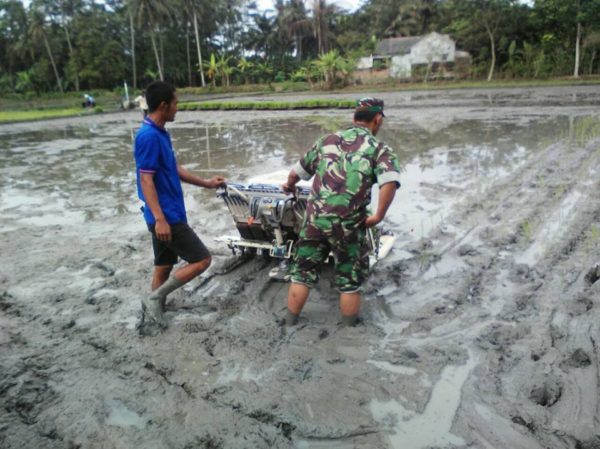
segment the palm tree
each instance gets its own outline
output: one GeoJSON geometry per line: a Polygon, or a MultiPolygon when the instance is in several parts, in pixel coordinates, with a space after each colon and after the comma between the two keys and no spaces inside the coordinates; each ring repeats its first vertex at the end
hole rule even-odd
{"type": "Polygon", "coordinates": [[[343,65],[343,60],[339,54],[337,50],[333,50],[321,55],[316,62],[317,66],[324,77],[325,81],[326,88],[332,89],[335,83],[336,75],[338,71],[343,65]]]}
{"type": "Polygon", "coordinates": [[[3,5],[0,3],[1,12],[0,13],[0,27],[5,44],[6,60],[9,78],[12,85],[13,73],[13,68],[18,61],[26,58],[30,47],[29,40],[27,34],[28,32],[27,13],[24,6],[21,2],[8,2],[3,5]]]}
{"type": "MultiPolygon", "coordinates": [[[[420,22],[418,6],[415,1],[408,3],[402,3],[394,10],[392,15],[387,16],[387,25],[383,32],[383,36],[412,36],[422,32],[419,28],[419,20],[420,22]]],[[[385,14],[383,20],[386,20],[385,14]]]]}
{"type": "Polygon", "coordinates": [[[203,69],[204,65],[201,49],[201,42],[199,30],[199,16],[204,16],[205,19],[207,15],[212,15],[212,6],[205,0],[182,0],[182,5],[187,14],[193,26],[198,60],[198,69],[200,73],[202,88],[206,85],[203,69]]]}
{"type": "Polygon", "coordinates": [[[245,48],[252,51],[257,54],[260,54],[264,56],[272,53],[272,43],[275,32],[275,20],[267,15],[267,13],[263,13],[261,14],[252,14],[253,26],[245,33],[245,48]]]}
{"type": "Polygon", "coordinates": [[[134,18],[138,9],[138,0],[125,0],[126,9],[129,21],[130,30],[131,52],[132,58],[133,86],[133,90],[136,91],[137,87],[137,69],[136,64],[135,41],[135,31],[134,18]]]}
{"type": "Polygon", "coordinates": [[[233,72],[234,68],[229,66],[229,61],[231,60],[231,56],[227,56],[224,54],[222,54],[217,62],[217,67],[218,71],[221,75],[222,83],[223,86],[229,86],[230,82],[230,76],[233,72]]]}
{"type": "Polygon", "coordinates": [[[164,80],[163,68],[156,43],[155,31],[159,28],[161,24],[167,21],[171,16],[171,7],[168,0],[131,0],[136,3],[139,23],[142,24],[145,19],[148,20],[150,35],[153,49],[156,60],[160,80],[164,80]]]}
{"type": "Polygon", "coordinates": [[[287,32],[289,36],[293,38],[296,51],[296,57],[298,61],[302,61],[302,41],[305,36],[309,35],[313,28],[311,20],[307,16],[303,0],[290,0],[283,12],[284,12],[284,20],[283,20],[287,27],[287,32]]]}
{"type": "Polygon", "coordinates": [[[264,61],[259,62],[255,65],[256,69],[256,71],[258,74],[261,80],[261,82],[266,79],[269,84],[271,81],[271,76],[273,72],[273,68],[270,63],[266,60],[262,60],[264,61]]]}
{"type": "Polygon", "coordinates": [[[195,36],[198,58],[198,65],[201,78],[201,84],[204,88],[206,84],[205,81],[204,74],[202,69],[203,65],[200,42],[198,27],[197,13],[196,8],[193,8],[193,20],[195,36]]]}
{"type": "Polygon", "coordinates": [[[64,30],[69,51],[69,57],[74,68],[73,72],[75,85],[75,90],[79,93],[79,71],[76,58],[74,58],[74,52],[69,27],[69,23],[73,18],[81,6],[81,2],[78,0],[63,0],[58,2],[61,13],[61,24],[64,30]]]}
{"type": "Polygon", "coordinates": [[[331,37],[330,24],[331,18],[338,12],[338,8],[332,4],[327,4],[327,0],[313,0],[313,29],[314,35],[317,41],[317,50],[319,54],[325,54],[329,49],[329,42],[331,37]]]}
{"type": "Polygon", "coordinates": [[[245,84],[249,84],[250,79],[249,75],[252,70],[254,66],[253,62],[246,59],[246,58],[242,57],[238,62],[237,67],[239,71],[242,75],[244,78],[245,84]]]}
{"type": "Polygon", "coordinates": [[[207,76],[211,81],[213,87],[217,86],[216,85],[216,77],[219,72],[219,68],[214,53],[211,54],[209,61],[204,61],[204,68],[206,71],[207,76]]]}
{"type": "Polygon", "coordinates": [[[47,36],[45,26],[45,12],[42,5],[37,2],[31,3],[31,19],[28,31],[31,38],[35,41],[43,41],[45,47],[53,69],[60,92],[64,93],[62,84],[47,36]]]}

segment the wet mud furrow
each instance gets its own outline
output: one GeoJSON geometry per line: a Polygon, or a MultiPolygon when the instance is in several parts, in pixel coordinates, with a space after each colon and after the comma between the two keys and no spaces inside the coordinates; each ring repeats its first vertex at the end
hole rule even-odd
{"type": "MultiPolygon", "coordinates": [[[[600,123],[594,103],[599,96],[594,88],[577,87],[454,93],[387,93],[384,137],[403,159],[403,185],[384,225],[399,236],[393,252],[376,266],[365,285],[360,324],[355,328],[340,328],[340,315],[330,267],[324,269],[296,327],[283,326],[287,284],[268,280],[268,271],[277,264],[267,258],[234,256],[214,238],[236,232],[231,217],[213,191],[185,188],[190,221],[214,254],[211,270],[170,296],[167,306],[168,330],[140,326],[140,300],[147,292],[152,267],[149,237],[138,215],[130,150],[132,131],[139,122],[138,114],[107,115],[0,128],[0,284],[0,448],[154,448],[442,449],[597,449],[600,445],[600,275],[591,268],[600,261],[600,123]]],[[[314,113],[264,113],[259,119],[237,112],[181,113],[171,129],[181,162],[208,175],[212,169],[240,183],[259,172],[291,166],[316,137],[347,122],[343,111],[314,113]]]]}
{"type": "MultiPolygon", "coordinates": [[[[464,385],[464,392],[479,398],[487,414],[505,422],[502,443],[497,438],[497,420],[478,426],[478,444],[504,444],[509,441],[512,447],[583,447],[595,438],[592,424],[598,420],[596,400],[588,400],[593,406],[571,413],[585,403],[580,387],[563,397],[561,383],[555,379],[570,377],[564,368],[575,363],[567,360],[582,358],[591,369],[585,374],[587,379],[571,378],[571,385],[585,385],[592,398],[596,398],[598,359],[590,360],[588,354],[591,340],[586,338],[578,344],[561,335],[559,344],[550,337],[557,327],[551,320],[558,314],[569,314],[559,301],[569,296],[589,301],[592,292],[573,281],[569,284],[575,292],[565,291],[564,270],[579,271],[591,264],[598,253],[598,236],[588,239],[598,222],[599,203],[594,194],[600,187],[591,168],[598,165],[598,143],[594,142],[582,152],[573,152],[573,158],[562,153],[560,145],[550,147],[502,184],[492,185],[490,196],[477,198],[477,203],[466,206],[467,215],[450,218],[450,223],[468,224],[475,214],[478,225],[455,233],[458,237],[453,241],[444,228],[410,249],[417,256],[407,264],[409,273],[398,291],[405,294],[408,302],[420,304],[422,308],[411,311],[408,304],[392,307],[397,319],[408,321],[396,343],[388,344],[380,354],[382,358],[409,345],[422,346],[426,341],[440,346],[455,340],[456,344],[470,346],[465,340],[472,340],[478,349],[476,357],[480,363],[472,375],[478,380],[464,385]],[[553,220],[552,210],[560,205],[566,195],[579,188],[586,192],[577,205],[577,213],[559,228],[562,240],[541,250],[539,263],[530,266],[518,260],[535,236],[525,233],[523,224],[534,218],[544,233],[545,220],[553,220]],[[559,353],[571,355],[569,359],[546,365],[542,354],[548,340],[559,353]],[[546,411],[560,402],[567,404],[559,426],[546,411]],[[456,265],[440,277],[428,277],[428,272],[437,264],[456,265]],[[544,172],[553,174],[552,181],[542,188],[530,182],[544,172]],[[448,323],[448,315],[461,326],[460,331],[448,323]],[[437,302],[432,298],[432,291],[439,294],[437,302]],[[556,194],[558,183],[561,187],[561,195],[556,194]],[[528,370],[540,376],[527,376],[528,370]],[[422,264],[425,257],[433,263],[422,264]],[[433,248],[442,248],[439,256],[433,248]],[[557,368],[562,373],[558,376],[553,373],[557,368]],[[445,252],[444,247],[458,250],[445,252]],[[574,246],[584,248],[578,253],[574,246]],[[424,331],[428,336],[418,339],[424,331]]],[[[458,410],[455,427],[468,426],[469,419],[482,420],[467,410],[458,410]]],[[[584,328],[597,335],[598,330],[589,319],[584,328]]],[[[580,325],[570,324],[578,329],[577,335],[581,338],[580,325]]]]}
{"type": "MultiPolygon", "coordinates": [[[[595,172],[586,173],[598,158],[598,145],[596,141],[577,160],[570,160],[570,155],[560,154],[560,164],[542,168],[553,175],[554,182],[542,187],[534,185],[535,194],[525,196],[525,201],[509,213],[512,218],[512,232],[518,235],[510,250],[507,279],[501,281],[509,286],[505,293],[497,293],[504,306],[497,318],[505,321],[504,325],[497,323],[479,336],[480,340],[493,343],[494,352],[487,352],[486,357],[492,376],[480,384],[479,388],[485,385],[501,397],[489,402],[505,412],[499,415],[523,427],[523,435],[549,447],[593,447],[597,430],[594,424],[598,419],[597,401],[589,396],[596,398],[598,390],[597,375],[598,359],[592,353],[594,360],[589,357],[592,342],[588,335],[598,334],[598,327],[587,314],[575,319],[573,305],[580,300],[586,301],[597,295],[576,281],[583,269],[591,264],[598,253],[598,242],[588,239],[589,230],[597,226],[600,205],[595,194],[600,186],[595,181],[595,172]],[[588,184],[588,189],[569,218],[560,229],[559,241],[544,229],[555,228],[553,209],[561,207],[564,197],[583,184],[588,184]],[[531,240],[547,244],[533,266],[518,262],[531,240]],[[538,236],[531,235],[522,224],[535,219],[539,226],[538,236]],[[555,195],[557,181],[564,187],[564,195],[555,195]],[[525,216],[519,216],[519,211],[525,204],[530,207],[525,216]]],[[[531,442],[521,442],[522,447],[533,447],[531,442]]],[[[586,303],[587,313],[594,304],[586,303]]],[[[487,291],[485,296],[491,297],[492,291],[487,291]]],[[[556,159],[544,157],[543,161],[556,159]]]]}

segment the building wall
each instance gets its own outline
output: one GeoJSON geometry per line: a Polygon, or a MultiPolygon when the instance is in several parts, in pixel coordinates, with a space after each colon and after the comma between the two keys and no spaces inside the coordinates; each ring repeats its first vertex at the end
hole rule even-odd
{"type": "Polygon", "coordinates": [[[363,84],[375,84],[383,81],[390,78],[390,69],[377,70],[369,69],[365,69],[363,70],[358,70],[354,71],[353,75],[354,81],[363,84]]]}
{"type": "Polygon", "coordinates": [[[410,56],[412,65],[437,63],[454,62],[455,56],[455,43],[449,36],[440,34],[433,32],[426,36],[411,48],[410,56]]]}
{"type": "Polygon", "coordinates": [[[373,56],[371,55],[367,57],[358,58],[357,65],[356,69],[359,70],[372,69],[373,67],[373,56]]]}
{"type": "Polygon", "coordinates": [[[411,77],[411,55],[403,55],[401,56],[392,56],[390,64],[390,76],[397,78],[402,78],[402,79],[411,77]]]}
{"type": "MultiPolygon", "coordinates": [[[[358,69],[355,73],[355,78],[364,82],[370,79],[374,80],[382,77],[384,73],[388,73],[390,77],[407,80],[411,78],[416,69],[418,73],[425,71],[429,74],[434,73],[438,76],[453,76],[452,71],[457,56],[456,45],[454,41],[447,35],[432,32],[421,39],[411,47],[410,53],[401,55],[392,56],[389,60],[389,71],[381,72],[375,74],[375,71],[367,69],[373,67],[373,55],[361,59],[358,64],[358,69]]],[[[468,56],[468,53],[458,51],[458,55],[464,53],[468,56]]],[[[383,58],[379,55],[378,59],[383,58]]]]}

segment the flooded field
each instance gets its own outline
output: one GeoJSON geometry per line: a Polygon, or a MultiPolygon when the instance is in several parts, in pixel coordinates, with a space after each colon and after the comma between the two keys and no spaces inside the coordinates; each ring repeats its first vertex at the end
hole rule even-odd
{"type": "MultiPolygon", "coordinates": [[[[0,448],[380,448],[591,449],[600,447],[600,283],[585,275],[600,259],[600,93],[596,87],[383,93],[387,118],[379,137],[392,147],[401,160],[403,184],[383,225],[399,235],[394,250],[374,271],[365,286],[361,325],[340,329],[337,296],[326,273],[306,305],[300,324],[290,330],[280,325],[288,285],[266,280],[273,262],[258,257],[231,269],[237,257],[213,239],[236,231],[230,215],[214,191],[184,185],[189,222],[213,252],[215,262],[208,272],[171,296],[168,308],[169,328],[163,334],[139,335],[140,299],[150,290],[151,247],[136,195],[131,139],[142,118],[135,112],[0,126],[0,401],[0,448]]],[[[318,136],[350,124],[350,111],[239,112],[181,112],[169,127],[180,163],[204,176],[222,175],[232,182],[291,167],[318,136]]]]}

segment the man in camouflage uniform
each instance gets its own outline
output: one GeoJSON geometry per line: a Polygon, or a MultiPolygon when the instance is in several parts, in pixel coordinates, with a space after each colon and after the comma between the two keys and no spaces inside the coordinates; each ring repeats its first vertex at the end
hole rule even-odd
{"type": "Polygon", "coordinates": [[[311,192],[307,204],[306,216],[299,237],[294,258],[290,271],[292,283],[288,292],[288,309],[286,319],[287,325],[294,325],[308,297],[310,288],[318,281],[318,267],[332,251],[335,261],[335,283],[340,293],[340,307],[343,325],[356,325],[361,300],[359,288],[368,275],[370,250],[366,237],[367,228],[374,226],[382,221],[399,185],[399,163],[391,148],[378,141],[375,137],[384,120],[383,99],[365,98],[357,101],[353,126],[345,130],[322,137],[313,146],[293,168],[283,189],[288,192],[295,193],[295,186],[300,179],[307,180],[314,176],[311,192]],[[374,182],[380,186],[377,212],[370,216],[367,208],[371,198],[371,189],[374,182]]]}

